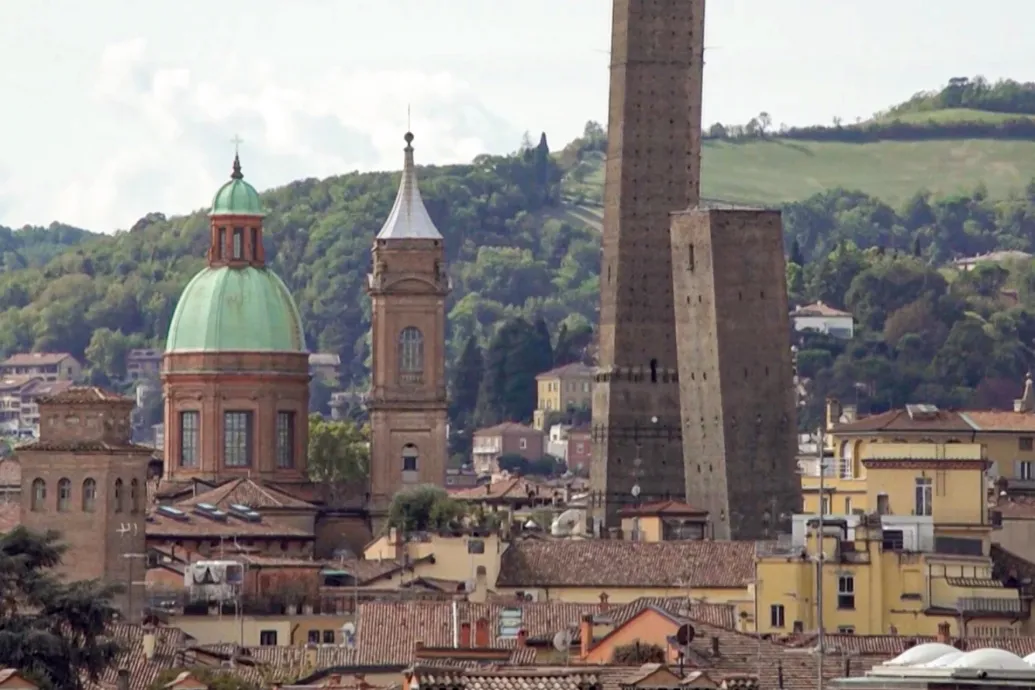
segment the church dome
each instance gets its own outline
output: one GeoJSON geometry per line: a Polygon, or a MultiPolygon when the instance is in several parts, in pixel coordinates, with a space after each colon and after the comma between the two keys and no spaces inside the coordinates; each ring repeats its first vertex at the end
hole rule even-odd
{"type": "Polygon", "coordinates": [[[235,156],[231,178],[216,193],[212,202],[210,216],[225,215],[265,216],[259,195],[255,188],[243,179],[239,158],[235,156]]]}
{"type": "Polygon", "coordinates": [[[209,266],[194,277],[183,291],[171,322],[166,344],[166,353],[199,352],[305,352],[306,348],[300,315],[288,288],[274,272],[265,267],[209,266]]]}

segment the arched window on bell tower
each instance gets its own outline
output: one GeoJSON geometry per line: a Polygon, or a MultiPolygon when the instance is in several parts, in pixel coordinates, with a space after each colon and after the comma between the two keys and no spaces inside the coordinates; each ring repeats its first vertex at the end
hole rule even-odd
{"type": "Polygon", "coordinates": [[[422,383],[424,371],[424,337],[418,328],[410,326],[403,329],[400,333],[398,346],[399,360],[399,371],[400,383],[412,385],[422,383]]]}

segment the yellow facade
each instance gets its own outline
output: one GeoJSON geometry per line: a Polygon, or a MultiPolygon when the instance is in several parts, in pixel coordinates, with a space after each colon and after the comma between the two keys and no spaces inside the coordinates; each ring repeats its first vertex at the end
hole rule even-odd
{"type": "Polygon", "coordinates": [[[499,572],[500,558],[507,545],[497,534],[453,536],[430,534],[420,540],[404,540],[393,530],[368,545],[363,553],[366,560],[403,560],[407,556],[414,567],[377,581],[376,588],[397,588],[417,578],[429,578],[459,582],[475,581],[476,586],[481,578],[478,568],[484,568],[484,580],[481,584],[489,586],[496,581],[499,572]],[[434,556],[434,560],[423,560],[429,556],[434,556]]]}
{"type": "Polygon", "coordinates": [[[533,419],[533,425],[536,429],[545,430],[545,422],[549,413],[589,407],[592,400],[593,368],[577,363],[563,366],[544,373],[537,376],[537,404],[533,419]]]}
{"type": "Polygon", "coordinates": [[[318,639],[315,644],[339,644],[343,643],[341,628],[346,622],[355,621],[352,615],[316,615],[312,614],[288,615],[243,615],[214,615],[175,615],[170,618],[169,625],[179,628],[196,639],[198,645],[209,644],[234,643],[244,646],[293,646],[304,645],[314,642],[314,634],[318,639]]]}

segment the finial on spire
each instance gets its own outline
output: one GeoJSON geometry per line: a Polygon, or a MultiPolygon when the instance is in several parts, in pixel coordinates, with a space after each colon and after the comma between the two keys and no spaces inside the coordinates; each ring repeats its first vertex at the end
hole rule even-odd
{"type": "Polygon", "coordinates": [[[244,141],[236,134],[231,141],[235,147],[235,154],[231,177],[233,179],[243,179],[239,157],[239,145],[244,141]]]}
{"type": "Polygon", "coordinates": [[[407,145],[406,148],[407,151],[412,151],[412,142],[414,139],[414,135],[408,130],[404,136],[404,139],[407,145]]]}

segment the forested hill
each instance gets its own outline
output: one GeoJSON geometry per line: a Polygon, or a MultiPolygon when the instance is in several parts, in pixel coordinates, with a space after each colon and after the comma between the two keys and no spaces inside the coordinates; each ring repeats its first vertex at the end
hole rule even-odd
{"type": "MultiPolygon", "coordinates": [[[[957,324],[976,317],[990,324],[1005,307],[996,300],[996,289],[1014,289],[1018,298],[1009,308],[1024,310],[1035,289],[1035,278],[1027,265],[979,284],[949,280],[930,293],[932,277],[954,257],[1005,248],[1035,250],[1035,141],[937,138],[851,143],[830,139],[781,139],[771,123],[755,122],[753,133],[725,124],[723,138],[710,137],[704,153],[705,196],[728,201],[759,201],[784,207],[792,296],[801,302],[820,298],[856,312],[864,320],[854,348],[813,347],[805,360],[817,384],[832,394],[862,396],[856,384],[862,376],[884,395],[873,407],[908,399],[922,386],[929,401],[961,401],[973,394],[994,362],[997,378],[1013,382],[1031,361],[1029,336],[999,319],[990,341],[1003,358],[983,357],[952,367],[936,356],[957,324]],[[893,367],[897,346],[911,327],[904,315],[897,319],[893,347],[883,334],[892,304],[905,308],[922,299],[934,300],[931,312],[913,305],[917,322],[933,328],[908,376],[893,367]],[[945,377],[969,366],[963,387],[945,377]],[[970,157],[958,155],[960,147],[974,147],[970,157]],[[910,147],[888,155],[888,145],[910,147]],[[1015,153],[1021,146],[1031,147],[1026,157],[1015,153]],[[937,371],[919,363],[942,362],[937,371]],[[869,369],[861,373],[854,368],[862,360],[869,369]]],[[[558,339],[561,328],[582,338],[597,316],[599,257],[599,162],[606,147],[602,126],[589,122],[583,136],[551,154],[545,137],[510,156],[482,156],[468,165],[421,168],[420,185],[429,211],[444,236],[455,289],[449,301],[451,366],[470,335],[486,346],[503,322],[521,316],[558,339]]],[[[62,226],[11,231],[0,228],[0,355],[23,350],[64,350],[84,359],[97,380],[120,380],[127,347],[162,344],[179,292],[202,263],[208,243],[207,218],[200,212],[179,218],[152,213],[126,232],[104,237],[62,226]]],[[[344,386],[361,387],[367,377],[369,304],[363,292],[373,237],[389,211],[398,183],[398,173],[366,173],[297,182],[265,193],[267,256],[297,297],[310,348],[341,354],[344,386]]],[[[932,122],[945,111],[916,109],[932,122]]],[[[565,346],[556,356],[573,357],[573,347],[565,346]]]]}

